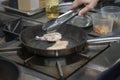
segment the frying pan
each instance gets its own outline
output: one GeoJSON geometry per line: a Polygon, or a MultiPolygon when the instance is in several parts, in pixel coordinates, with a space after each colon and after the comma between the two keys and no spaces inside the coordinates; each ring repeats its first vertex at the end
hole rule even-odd
{"type": "Polygon", "coordinates": [[[41,56],[52,57],[56,57],[63,56],[77,52],[79,52],[83,50],[88,44],[89,43],[95,43],[93,42],[98,43],[105,42],[109,42],[117,40],[120,40],[120,37],[111,38],[95,39],[91,40],[87,40],[87,34],[84,30],[79,27],[73,26],[74,25],[65,24],[63,25],[57,29],[57,33],[58,32],[62,34],[62,38],[61,41],[68,41],[68,46],[67,44],[66,48],[58,49],[60,48],[54,49],[46,49],[49,47],[54,45],[56,43],[52,42],[45,41],[39,40],[35,40],[35,36],[37,35],[38,36],[42,36],[47,32],[43,30],[42,31],[42,26],[38,26],[30,27],[25,29],[21,32],[19,37],[24,47],[28,52],[33,52],[31,53],[37,54],[41,56]]]}
{"type": "Polygon", "coordinates": [[[35,36],[37,35],[38,36],[42,36],[47,32],[43,30],[42,31],[42,26],[36,26],[27,28],[21,32],[20,37],[19,35],[20,39],[20,40],[27,50],[27,51],[32,52],[35,54],[39,54],[39,55],[52,57],[55,56],[62,56],[67,55],[73,53],[78,50],[83,49],[86,45],[86,36],[87,36],[83,30],[77,27],[70,25],[64,24],[66,25],[61,26],[58,30],[57,28],[57,32],[61,33],[62,34],[62,38],[61,41],[67,41],[69,42],[67,46],[65,47],[67,48],[61,49],[53,49],[49,50],[51,49],[48,50],[47,48],[55,44],[54,42],[43,41],[39,40],[35,40],[35,36]]]}

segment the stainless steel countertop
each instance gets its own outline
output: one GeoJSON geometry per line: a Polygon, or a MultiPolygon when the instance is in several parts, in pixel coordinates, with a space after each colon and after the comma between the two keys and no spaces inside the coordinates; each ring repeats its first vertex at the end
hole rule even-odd
{"type": "Polygon", "coordinates": [[[101,54],[95,58],[85,66],[83,68],[79,70],[78,69],[78,73],[76,73],[69,77],[67,80],[96,80],[96,79],[100,74],[102,72],[111,66],[118,60],[120,59],[120,43],[111,43],[111,46],[105,51],[101,54]]]}

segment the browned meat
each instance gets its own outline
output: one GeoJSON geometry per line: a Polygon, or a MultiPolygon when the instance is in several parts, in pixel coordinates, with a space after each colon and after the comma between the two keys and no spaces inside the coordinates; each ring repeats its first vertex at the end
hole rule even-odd
{"type": "Polygon", "coordinates": [[[56,41],[61,39],[62,37],[62,35],[60,33],[56,32],[52,32],[50,33],[44,34],[42,37],[36,36],[35,39],[38,40],[51,41],[56,41]]]}

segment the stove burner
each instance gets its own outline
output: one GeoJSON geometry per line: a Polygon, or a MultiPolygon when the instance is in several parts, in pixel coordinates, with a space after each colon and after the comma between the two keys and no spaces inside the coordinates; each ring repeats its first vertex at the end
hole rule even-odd
{"type": "MultiPolygon", "coordinates": [[[[11,52],[13,51],[2,53],[0,53],[0,56],[6,58],[15,62],[22,66],[24,68],[25,66],[26,70],[26,71],[31,72],[31,73],[34,77],[35,74],[33,73],[32,73],[30,69],[31,69],[36,72],[42,74],[42,75],[51,76],[55,78],[56,78],[56,80],[60,79],[64,79],[65,80],[70,78],[70,76],[73,76],[77,74],[79,75],[79,69],[81,69],[83,67],[93,59],[100,54],[109,47],[108,46],[108,45],[91,45],[87,47],[89,47],[89,51],[84,51],[84,48],[82,52],[84,54],[78,53],[76,55],[72,54],[71,56],[62,57],[53,59],[46,57],[41,56],[26,52],[27,51],[23,48],[22,47],[22,51],[17,51],[11,52]],[[54,61],[55,60],[57,61],[54,61]]],[[[13,37],[15,33],[19,34],[20,31],[29,26],[34,26],[39,25],[38,20],[37,22],[32,19],[27,19],[29,18],[21,17],[23,18],[22,21],[22,26],[20,26],[20,24],[19,19],[18,22],[14,21],[17,23],[13,26],[9,27],[5,26],[0,26],[5,30],[3,31],[10,34],[8,35],[7,33],[8,41],[15,40],[16,40],[16,36],[14,37],[13,37]],[[12,36],[12,40],[11,38],[12,36]],[[24,27],[25,26],[27,27],[24,27]]],[[[0,14],[1,16],[5,21],[9,19],[11,20],[14,19],[18,19],[19,16],[20,18],[21,16],[16,15],[8,13],[7,14],[3,12],[3,13],[0,14]]],[[[10,47],[14,47],[16,46],[16,42],[14,42],[12,43],[7,45],[3,45],[3,47],[7,48],[10,47]]],[[[43,16],[40,14],[38,15],[33,16],[31,17],[38,18],[38,16],[43,16]]],[[[87,37],[94,38],[90,36],[89,36],[87,37]]],[[[37,74],[40,78],[41,76],[38,75],[39,74],[37,74]]],[[[11,22],[10,20],[10,23],[12,26],[11,22]]],[[[42,78],[46,80],[48,79],[42,78]]],[[[73,77],[72,80],[74,79],[73,77]]],[[[18,38],[18,35],[17,36],[18,38]]]]}
{"type": "Polygon", "coordinates": [[[24,46],[23,48],[20,44],[19,45],[17,40],[16,42],[14,42],[8,45],[11,45],[13,47],[18,46],[22,47],[20,50],[19,50],[15,52],[9,53],[10,52],[6,53],[0,55],[16,62],[17,63],[22,65],[23,66],[27,66],[25,67],[30,68],[34,70],[49,76],[51,76],[57,79],[62,79],[60,78],[65,79],[69,77],[69,76],[73,74],[79,69],[88,63],[93,58],[99,54],[107,48],[107,45],[98,45],[88,46],[89,51],[88,52],[78,53],[74,53],[66,56],[60,57],[47,57],[34,54],[27,51],[26,50],[24,46]]]}
{"type": "Polygon", "coordinates": [[[22,49],[17,52],[17,55],[24,61],[24,65],[28,67],[32,68],[36,70],[44,73],[48,75],[52,76],[56,78],[61,78],[65,77],[64,78],[71,74],[72,73],[87,61],[88,61],[90,57],[88,55],[80,53],[74,53],[66,56],[58,57],[48,57],[42,56],[28,52],[27,51],[24,47],[22,49]]]}
{"type": "Polygon", "coordinates": [[[58,57],[48,57],[42,56],[35,54],[31,54],[33,53],[27,52],[28,51],[24,48],[22,48],[22,49],[18,51],[18,56],[22,59],[23,59],[25,64],[33,64],[43,66],[51,66],[55,67],[57,62],[58,62],[63,66],[69,65],[79,61],[82,60],[84,61],[85,60],[90,58],[86,55],[81,53],[75,54],[77,53],[74,53],[66,56],[58,57]]]}
{"type": "MultiPolygon", "coordinates": [[[[72,63],[68,62],[67,63],[63,61],[66,61],[64,60],[66,59],[62,60],[62,58],[58,59],[58,61],[56,61],[56,65],[50,65],[54,63],[46,64],[49,63],[48,61],[51,60],[50,62],[54,62],[52,61],[54,60],[48,59],[47,58],[45,62],[43,58],[42,58],[43,56],[34,55],[34,54],[26,52],[26,54],[22,53],[18,51],[13,51],[15,52],[9,51],[11,52],[7,51],[9,52],[1,53],[1,56],[16,62],[17,63],[27,68],[30,68],[38,72],[41,72],[41,74],[44,73],[51,76],[58,78],[62,76],[62,77],[64,76],[65,77],[69,75],[79,67],[79,65],[81,65],[86,61],[82,61],[82,59],[80,62],[78,61],[79,62],[78,65],[73,64],[74,60],[72,63]],[[41,59],[43,60],[40,60],[41,59]],[[67,65],[68,64],[70,65],[67,65]],[[72,68],[73,67],[75,68],[72,68]]],[[[8,34],[8,41],[15,40],[16,40],[16,36],[15,35],[15,39],[13,35],[16,34],[18,39],[18,35],[21,30],[23,30],[23,26],[20,26],[21,22],[21,21],[18,20],[18,22],[15,21],[15,24],[10,21],[9,23],[9,20],[7,25],[6,23],[6,27],[5,25],[3,28],[5,32],[10,34],[10,37],[8,34]],[[12,39],[10,38],[13,37],[12,39]]],[[[24,19],[23,24],[25,25],[31,25],[31,23],[31,21],[24,19]],[[30,23],[30,24],[27,24],[29,23],[30,23]]],[[[5,48],[9,47],[13,46],[11,47],[16,47],[13,45],[17,43],[14,43],[16,42],[9,44],[5,46],[5,48]]],[[[32,24],[33,25],[37,25],[39,24],[35,22],[35,24],[33,22],[32,24]]],[[[5,18],[9,16],[3,16],[5,18]]],[[[23,53],[24,51],[24,47],[22,51],[23,53]]],[[[8,19],[8,18],[6,19],[7,21],[8,19]]],[[[10,17],[12,17],[11,15],[10,17]]],[[[34,22],[33,20],[32,23],[33,21],[34,22]]]]}
{"type": "Polygon", "coordinates": [[[22,27],[21,24],[22,18],[17,18],[19,19],[13,19],[15,20],[12,19],[11,21],[11,19],[4,22],[4,26],[3,29],[7,31],[13,33],[17,33],[15,34],[20,33],[21,29],[23,29],[23,25],[22,27]]]}

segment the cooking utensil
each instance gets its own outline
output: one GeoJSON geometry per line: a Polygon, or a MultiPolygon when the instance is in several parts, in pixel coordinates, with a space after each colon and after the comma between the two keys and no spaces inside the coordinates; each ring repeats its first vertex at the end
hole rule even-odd
{"type": "Polygon", "coordinates": [[[21,71],[20,70],[16,64],[6,59],[0,57],[0,80],[20,80],[21,75],[21,71]]]}
{"type": "Polygon", "coordinates": [[[63,3],[60,3],[59,5],[59,9],[60,13],[64,13],[68,11],[68,9],[72,4],[72,2],[67,2],[63,3]]]}
{"type": "Polygon", "coordinates": [[[51,31],[55,31],[56,30],[68,21],[73,18],[77,15],[78,15],[78,9],[77,11],[73,10],[69,10],[71,11],[68,11],[65,13],[61,15],[54,19],[52,19],[46,23],[43,27],[43,30],[50,32],[51,31]]]}
{"type": "MultiPolygon", "coordinates": [[[[63,48],[59,49],[60,48],[52,49],[47,49],[47,48],[52,46],[56,44],[54,43],[52,43],[47,41],[35,40],[35,36],[38,35],[38,36],[42,36],[47,32],[41,29],[43,28],[40,26],[36,26],[27,28],[22,31],[20,35],[20,40],[24,47],[28,52],[32,52],[32,53],[40,55],[40,56],[55,57],[63,56],[77,52],[81,52],[85,47],[87,47],[88,44],[92,43],[96,42],[94,43],[99,43],[112,42],[118,40],[116,41],[120,40],[120,37],[111,37],[105,38],[95,39],[87,40],[87,36],[86,32],[79,27],[74,26],[72,25],[66,24],[62,26],[58,29],[57,28],[57,32],[61,33],[62,34],[62,38],[61,41],[68,41],[68,43],[66,47],[67,48],[63,48]]],[[[65,44],[61,44],[61,46],[63,45],[65,44]]]]}

